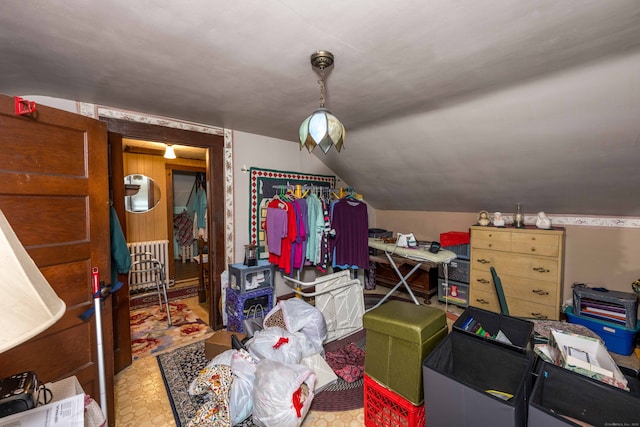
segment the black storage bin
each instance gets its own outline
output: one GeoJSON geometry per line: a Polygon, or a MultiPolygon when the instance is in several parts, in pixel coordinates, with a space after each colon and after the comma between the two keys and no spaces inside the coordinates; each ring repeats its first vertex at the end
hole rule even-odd
{"type": "Polygon", "coordinates": [[[477,307],[468,307],[459,317],[453,325],[453,331],[464,333],[489,342],[520,352],[531,352],[533,347],[532,343],[534,326],[533,322],[526,320],[485,310],[477,307]],[[494,337],[500,329],[512,344],[510,344],[477,335],[469,331],[464,330],[463,327],[470,318],[472,318],[482,325],[483,329],[494,337]]]}
{"type": "Polygon", "coordinates": [[[532,386],[533,355],[518,352],[480,340],[463,333],[451,333],[423,361],[423,376],[426,425],[430,427],[468,426],[479,427],[522,427],[526,425],[527,398],[532,386]],[[503,400],[487,392],[487,390],[495,390],[513,395],[509,400],[503,400]]]}
{"type": "Polygon", "coordinates": [[[529,403],[528,427],[560,427],[581,425],[573,422],[568,417],[596,426],[637,426],[640,422],[640,398],[636,395],[549,363],[543,362],[538,367],[536,380],[529,403]]]}

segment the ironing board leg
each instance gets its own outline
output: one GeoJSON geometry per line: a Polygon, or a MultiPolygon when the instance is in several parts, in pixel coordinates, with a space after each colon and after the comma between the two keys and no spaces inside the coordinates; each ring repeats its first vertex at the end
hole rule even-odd
{"type": "Polygon", "coordinates": [[[399,270],[396,264],[389,254],[385,252],[390,264],[400,279],[400,281],[374,306],[366,310],[367,311],[373,310],[385,302],[395,291],[399,289],[401,285],[404,285],[409,294],[416,305],[420,305],[417,299],[413,293],[410,287],[406,281],[412,274],[420,268],[423,262],[418,262],[404,277],[399,270]]]}

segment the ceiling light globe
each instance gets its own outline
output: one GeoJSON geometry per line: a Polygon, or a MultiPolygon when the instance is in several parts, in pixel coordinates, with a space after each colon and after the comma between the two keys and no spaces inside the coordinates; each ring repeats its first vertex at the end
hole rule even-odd
{"type": "Polygon", "coordinates": [[[167,145],[166,148],[164,156],[164,158],[169,159],[176,159],[176,155],[174,149],[172,145],[167,145]]]}
{"type": "Polygon", "coordinates": [[[337,151],[340,152],[342,148],[345,134],[345,129],[342,123],[332,114],[324,108],[320,108],[314,112],[302,122],[299,130],[300,148],[306,147],[310,153],[318,144],[325,155],[329,151],[332,145],[336,147],[337,151]]]}

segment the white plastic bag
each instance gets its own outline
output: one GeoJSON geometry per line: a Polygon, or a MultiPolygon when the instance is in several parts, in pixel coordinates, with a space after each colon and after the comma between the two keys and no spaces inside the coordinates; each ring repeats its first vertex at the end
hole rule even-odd
{"type": "Polygon", "coordinates": [[[252,395],[255,377],[256,363],[250,354],[241,350],[235,353],[231,361],[231,367],[234,377],[231,387],[229,406],[232,425],[238,424],[250,416],[253,410],[253,406],[252,395]]]}
{"type": "Polygon", "coordinates": [[[298,364],[303,356],[303,349],[308,350],[310,344],[303,334],[296,335],[278,327],[273,326],[256,332],[251,340],[246,344],[250,353],[259,360],[266,359],[271,359],[286,364],[298,364]]]}
{"type": "Polygon", "coordinates": [[[298,298],[290,298],[292,299],[282,300],[265,316],[265,322],[280,309],[281,309],[283,318],[287,331],[294,333],[301,332],[307,336],[314,346],[315,351],[310,354],[306,354],[305,357],[315,353],[323,353],[323,343],[327,336],[327,330],[326,321],[321,311],[316,308],[302,299],[298,298]]]}
{"type": "Polygon", "coordinates": [[[210,379],[208,374],[214,365],[226,365],[231,366],[231,361],[233,356],[237,350],[229,349],[217,355],[202,369],[197,377],[193,380],[188,389],[189,395],[199,395],[209,391],[208,383],[210,379]]]}
{"type": "Polygon", "coordinates": [[[314,389],[316,377],[315,373],[307,367],[302,365],[285,365],[275,361],[266,359],[259,361],[256,367],[253,395],[253,421],[260,426],[269,427],[299,427],[310,408],[314,395],[314,389]]]}

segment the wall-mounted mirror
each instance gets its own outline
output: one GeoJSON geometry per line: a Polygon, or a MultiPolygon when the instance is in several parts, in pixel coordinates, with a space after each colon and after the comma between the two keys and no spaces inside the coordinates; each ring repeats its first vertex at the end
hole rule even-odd
{"type": "Polygon", "coordinates": [[[144,213],[149,211],[158,205],[161,197],[161,192],[157,183],[151,178],[141,174],[132,174],[124,177],[125,189],[125,208],[128,212],[135,213],[144,213]]]}

